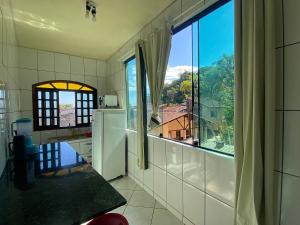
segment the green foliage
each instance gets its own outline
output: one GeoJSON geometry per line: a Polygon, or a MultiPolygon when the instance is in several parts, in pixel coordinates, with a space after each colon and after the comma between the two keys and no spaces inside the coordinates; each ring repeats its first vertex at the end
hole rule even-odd
{"type": "MultiPolygon", "coordinates": [[[[212,101],[218,102],[218,104],[221,108],[221,116],[218,121],[218,128],[219,126],[218,134],[225,143],[229,144],[233,144],[234,101],[234,56],[223,55],[222,58],[212,65],[200,68],[200,77],[199,75],[200,83],[200,99],[205,98],[212,101]]],[[[190,72],[186,72],[180,75],[179,79],[173,81],[165,86],[162,93],[162,104],[181,104],[185,102],[186,98],[192,96],[192,85],[197,92],[198,90],[198,75],[194,73],[194,77],[190,72]]]]}

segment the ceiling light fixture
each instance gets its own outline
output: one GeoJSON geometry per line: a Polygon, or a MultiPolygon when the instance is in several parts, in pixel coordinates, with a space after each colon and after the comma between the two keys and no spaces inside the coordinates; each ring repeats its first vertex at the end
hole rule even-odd
{"type": "Polygon", "coordinates": [[[87,18],[91,17],[90,16],[90,12],[92,15],[92,20],[95,21],[96,21],[96,3],[90,0],[86,0],[86,5],[85,10],[86,8],[85,13],[86,11],[85,16],[87,18]]]}

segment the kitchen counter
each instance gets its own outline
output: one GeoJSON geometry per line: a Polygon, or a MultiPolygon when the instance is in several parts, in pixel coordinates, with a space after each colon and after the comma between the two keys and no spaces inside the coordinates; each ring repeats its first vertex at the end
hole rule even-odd
{"type": "Polygon", "coordinates": [[[80,224],[100,215],[126,204],[126,199],[117,192],[104,178],[94,171],[92,167],[66,142],[59,142],[40,146],[38,155],[33,160],[18,162],[16,165],[21,168],[24,163],[25,172],[19,174],[17,167],[14,174],[12,171],[14,166],[14,162],[9,162],[0,180],[0,224],[11,225],[65,225],[80,224]],[[34,174],[32,177],[32,167],[34,167],[34,174]],[[20,181],[19,176],[25,178],[20,181]]]}

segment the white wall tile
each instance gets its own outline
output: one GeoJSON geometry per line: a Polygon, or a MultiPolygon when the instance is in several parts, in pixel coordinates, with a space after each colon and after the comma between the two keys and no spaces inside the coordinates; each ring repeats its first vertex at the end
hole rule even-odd
{"type": "Polygon", "coordinates": [[[90,76],[86,75],[84,78],[85,80],[85,84],[89,85],[95,88],[97,88],[97,77],[95,76],[90,76]]]}
{"type": "Polygon", "coordinates": [[[69,55],[57,53],[55,53],[55,72],[62,73],[70,73],[70,59],[69,55]]]}
{"type": "Polygon", "coordinates": [[[276,43],[276,47],[280,47],[283,46],[283,11],[282,13],[283,8],[282,7],[283,1],[279,0],[275,0],[274,2],[275,12],[275,29],[276,39],[275,37],[276,43]]]}
{"type": "Polygon", "coordinates": [[[282,177],[282,173],[278,172],[274,172],[274,225],[280,225],[280,221],[281,217],[280,213],[281,209],[281,187],[282,177]]]}
{"type": "Polygon", "coordinates": [[[144,177],[144,173],[143,175],[144,171],[143,170],[139,168],[137,162],[135,164],[135,171],[134,175],[135,173],[135,178],[139,180],[140,183],[143,183],[144,177]]]}
{"type": "Polygon", "coordinates": [[[55,73],[55,79],[58,80],[70,80],[71,79],[71,75],[68,73],[55,73]]]}
{"type": "Polygon", "coordinates": [[[34,84],[38,82],[38,77],[37,70],[23,69],[19,69],[19,70],[20,88],[24,90],[32,90],[32,84],[34,84]]]}
{"type": "Polygon", "coordinates": [[[299,99],[300,91],[299,87],[300,79],[299,72],[300,74],[300,65],[298,61],[300,57],[300,44],[295,45],[289,46],[285,48],[285,60],[284,65],[285,63],[284,85],[284,99],[285,109],[292,110],[296,110],[294,109],[300,110],[300,103],[299,99]]]}
{"type": "Polygon", "coordinates": [[[38,71],[38,82],[48,81],[53,80],[55,80],[55,74],[54,72],[46,71],[38,71]]]}
{"type": "Polygon", "coordinates": [[[167,203],[181,213],[183,213],[182,194],[182,180],[181,180],[170,174],[167,174],[167,203]]]}
{"type": "Polygon", "coordinates": [[[71,74],[71,80],[74,81],[82,83],[84,83],[84,75],[71,74]]]}
{"type": "Polygon", "coordinates": [[[153,147],[154,143],[153,138],[154,137],[148,136],[148,161],[151,163],[153,163],[154,159],[153,156],[154,158],[153,147]]]}
{"type": "Polygon", "coordinates": [[[275,75],[276,73],[275,79],[276,87],[276,109],[283,109],[283,83],[284,85],[283,78],[283,49],[281,48],[276,50],[276,68],[275,75]]]}
{"type": "Polygon", "coordinates": [[[164,139],[160,138],[153,138],[153,142],[154,160],[153,164],[163,169],[166,169],[166,143],[164,139]]]}
{"type": "Polygon", "coordinates": [[[188,183],[192,184],[194,186],[202,190],[204,190],[205,177],[205,166],[204,162],[205,158],[204,159],[205,154],[204,153],[201,149],[192,147],[193,146],[183,146],[183,180],[188,183]]]}
{"type": "Polygon", "coordinates": [[[275,115],[276,119],[275,123],[276,121],[275,128],[276,126],[275,133],[275,154],[274,159],[275,157],[274,169],[278,171],[282,171],[282,152],[283,144],[282,146],[283,128],[283,112],[281,111],[276,111],[275,115]]]}
{"type": "Polygon", "coordinates": [[[25,111],[32,111],[32,91],[30,90],[21,90],[20,95],[21,109],[25,111]]]}
{"type": "Polygon", "coordinates": [[[290,0],[285,0],[283,1],[284,13],[284,38],[285,44],[289,44],[293,43],[298,42],[300,41],[300,31],[298,28],[298,23],[295,21],[300,21],[300,16],[299,12],[300,6],[300,1],[290,0]]]}
{"type": "Polygon", "coordinates": [[[54,53],[52,52],[50,52],[38,50],[38,70],[50,71],[54,71],[54,53]]]}
{"type": "Polygon", "coordinates": [[[294,175],[300,176],[300,165],[299,161],[300,157],[300,150],[299,152],[300,140],[299,136],[300,130],[300,111],[287,111],[285,112],[284,113],[284,154],[283,171],[294,175]]]}
{"type": "Polygon", "coordinates": [[[281,225],[298,225],[300,220],[299,208],[300,202],[300,178],[284,174],[283,177],[283,187],[282,192],[283,190],[282,198],[281,219],[281,225]]]}
{"type": "Polygon", "coordinates": [[[209,194],[223,201],[232,206],[233,206],[234,202],[235,188],[235,180],[234,163],[234,159],[231,157],[222,156],[221,154],[217,154],[206,152],[206,189],[209,194]]]}
{"type": "Polygon", "coordinates": [[[167,171],[175,176],[180,179],[182,179],[182,144],[174,142],[168,141],[166,141],[166,155],[167,167],[167,171]]]}
{"type": "Polygon", "coordinates": [[[148,169],[146,170],[144,170],[144,185],[145,185],[152,190],[153,190],[153,185],[154,173],[154,169],[152,164],[150,163],[149,162],[148,169]]]}
{"type": "Polygon", "coordinates": [[[128,151],[134,154],[136,154],[137,150],[136,149],[136,132],[128,130],[127,132],[128,136],[127,134],[128,142],[128,151]]]}
{"type": "Polygon", "coordinates": [[[84,58],[84,69],[85,75],[88,75],[97,76],[97,61],[94,59],[92,59],[84,58]]]}
{"type": "Polygon", "coordinates": [[[205,225],[217,225],[221,224],[224,225],[233,225],[234,219],[234,213],[233,208],[219,201],[208,195],[206,195],[206,208],[205,225]]]}
{"type": "Polygon", "coordinates": [[[183,185],[183,208],[184,216],[194,224],[197,225],[204,225],[204,209],[205,197],[204,193],[192,186],[184,182],[183,185]]]}
{"type": "Polygon", "coordinates": [[[161,169],[158,167],[154,166],[154,193],[158,195],[162,200],[166,201],[166,171],[161,169]]]}
{"type": "Polygon", "coordinates": [[[134,156],[131,152],[128,152],[128,173],[133,176],[134,176],[134,171],[136,162],[135,158],[135,154],[134,156]]]}
{"type": "Polygon", "coordinates": [[[18,51],[19,55],[19,67],[23,68],[32,69],[37,69],[37,50],[26,48],[20,47],[18,51]]]}
{"type": "Polygon", "coordinates": [[[84,68],[83,57],[71,56],[70,56],[71,72],[73,74],[78,74],[83,75],[84,73],[84,68]]]}
{"type": "Polygon", "coordinates": [[[106,73],[106,62],[98,60],[97,61],[97,75],[100,76],[104,76],[108,75],[106,73]]]}

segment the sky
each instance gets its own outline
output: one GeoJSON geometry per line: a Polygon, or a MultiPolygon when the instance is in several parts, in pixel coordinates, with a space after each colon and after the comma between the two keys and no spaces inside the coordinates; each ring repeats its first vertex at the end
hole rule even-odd
{"type": "Polygon", "coordinates": [[[75,92],[59,91],[59,103],[62,104],[73,104],[75,108],[75,92]]]}
{"type": "MultiPolygon", "coordinates": [[[[165,81],[165,83],[169,83],[178,78],[180,74],[186,71],[192,72],[193,65],[196,69],[198,66],[198,54],[200,58],[200,67],[212,65],[225,54],[230,55],[234,54],[234,5],[232,0],[216,10],[207,15],[184,29],[173,35],[172,40],[172,45],[169,60],[165,81]]],[[[128,75],[129,101],[131,105],[136,106],[136,91],[135,87],[136,77],[135,60],[133,60],[128,63],[127,69],[128,75]]]]}

